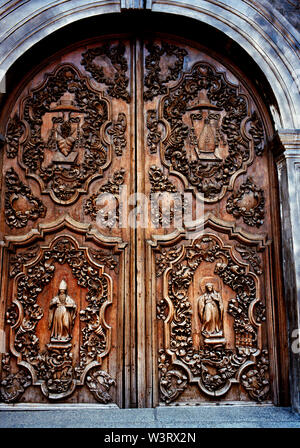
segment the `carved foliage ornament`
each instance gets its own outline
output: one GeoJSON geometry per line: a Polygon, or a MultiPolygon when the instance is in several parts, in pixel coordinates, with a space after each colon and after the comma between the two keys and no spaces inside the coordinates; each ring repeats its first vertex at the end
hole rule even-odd
{"type": "Polygon", "coordinates": [[[19,144],[19,141],[23,134],[25,130],[25,128],[18,115],[16,114],[8,123],[6,134],[6,153],[8,158],[14,158],[17,156],[19,144]]]}
{"type": "Polygon", "coordinates": [[[242,217],[244,222],[248,225],[254,227],[254,226],[259,227],[264,223],[264,217],[265,213],[264,208],[265,202],[263,189],[256,186],[251,178],[248,178],[246,182],[245,182],[240,186],[239,190],[229,197],[227,201],[226,208],[227,212],[231,214],[236,218],[242,217]]]}
{"type": "Polygon", "coordinates": [[[147,140],[148,147],[149,149],[152,154],[157,152],[158,144],[160,143],[162,136],[162,132],[159,128],[159,122],[157,118],[157,115],[155,110],[149,110],[147,113],[147,118],[146,122],[148,131],[147,140]]]}
{"type": "Polygon", "coordinates": [[[210,202],[215,202],[224,196],[229,186],[233,185],[235,178],[241,173],[247,171],[247,167],[252,163],[254,154],[261,155],[263,150],[264,138],[262,123],[256,112],[252,113],[246,95],[240,93],[239,86],[233,84],[228,81],[223,73],[219,72],[211,65],[205,62],[196,62],[189,73],[183,73],[181,79],[176,84],[160,93],[166,93],[160,100],[156,119],[153,112],[148,116],[147,125],[150,132],[148,136],[148,143],[151,151],[155,151],[155,146],[159,144],[163,164],[184,179],[187,186],[192,187],[194,191],[202,194],[205,201],[210,202]],[[165,123],[166,135],[161,141],[157,128],[157,122],[165,123]]]}
{"type": "Polygon", "coordinates": [[[119,206],[120,186],[123,185],[125,176],[125,171],[126,170],[122,169],[115,172],[112,179],[110,179],[98,189],[98,192],[93,194],[89,197],[85,203],[84,208],[85,215],[89,215],[94,222],[97,218],[99,223],[109,228],[115,225],[119,218],[119,206]],[[112,198],[105,196],[105,193],[109,193],[110,196],[111,194],[116,202],[112,208],[112,210],[107,210],[106,207],[101,208],[102,202],[97,204],[97,201],[103,196],[103,202],[106,202],[106,197],[108,201],[112,198]]]}
{"type": "Polygon", "coordinates": [[[127,127],[127,123],[126,116],[124,113],[118,113],[118,118],[112,125],[108,130],[107,133],[112,136],[112,141],[114,150],[116,155],[118,156],[122,156],[123,152],[123,151],[126,147],[127,142],[126,144],[125,132],[127,127]]]}
{"type": "Polygon", "coordinates": [[[267,398],[270,387],[268,376],[268,367],[267,352],[259,346],[258,333],[259,327],[265,319],[263,303],[256,297],[256,282],[255,277],[252,273],[247,271],[245,264],[239,264],[233,255],[230,246],[224,246],[220,239],[213,235],[206,234],[187,246],[178,246],[169,250],[158,247],[157,264],[157,276],[163,276],[164,289],[167,293],[157,304],[157,318],[164,321],[165,346],[159,352],[160,388],[161,398],[167,403],[177,398],[190,383],[196,383],[202,392],[210,396],[222,396],[230,389],[232,382],[240,382],[255,400],[262,401],[267,398]],[[224,311],[230,314],[234,318],[233,328],[235,336],[235,349],[225,348],[225,340],[221,340],[222,334],[214,339],[207,333],[203,334],[203,342],[199,348],[194,346],[192,335],[192,317],[193,311],[188,292],[193,281],[196,270],[200,267],[202,262],[214,264],[214,275],[222,281],[224,285],[230,287],[234,295],[224,311]]]}
{"type": "Polygon", "coordinates": [[[16,157],[18,147],[20,166],[26,170],[26,175],[35,178],[40,184],[43,193],[48,193],[54,201],[63,204],[69,204],[74,202],[80,193],[86,193],[89,182],[97,177],[101,177],[103,172],[111,162],[111,148],[114,148],[117,155],[121,155],[126,145],[124,134],[126,127],[126,116],[120,113],[117,121],[113,122],[110,116],[110,105],[107,99],[103,98],[102,93],[95,90],[91,87],[88,80],[81,75],[75,67],[69,64],[64,64],[57,67],[53,73],[46,75],[44,83],[29,94],[22,103],[20,119],[14,117],[9,121],[7,129],[7,157],[16,157]],[[20,139],[22,129],[26,129],[25,135],[20,139]]]}
{"type": "Polygon", "coordinates": [[[156,166],[151,166],[149,170],[149,178],[151,186],[151,218],[152,224],[156,227],[160,226],[169,227],[173,221],[174,223],[177,215],[181,220],[184,208],[184,200],[183,195],[179,192],[174,184],[164,175],[162,170],[156,166]],[[168,193],[174,193],[169,197],[168,193]]]}
{"type": "Polygon", "coordinates": [[[126,48],[122,43],[114,46],[108,43],[100,47],[89,49],[84,53],[82,55],[82,59],[81,63],[97,82],[105,84],[108,88],[107,94],[115,98],[120,98],[129,103],[131,99],[127,89],[129,82],[126,72],[128,71],[128,64],[125,55],[124,57],[126,48]],[[105,75],[102,67],[95,62],[96,57],[108,57],[114,69],[114,76],[112,77],[105,75]]]}
{"type": "MultiPolygon", "coordinates": [[[[110,402],[109,387],[115,383],[108,374],[99,369],[102,357],[108,353],[110,345],[110,330],[103,317],[103,310],[111,301],[111,278],[102,272],[102,268],[92,262],[87,250],[79,247],[77,243],[72,237],[62,236],[55,239],[48,248],[29,247],[26,252],[11,256],[12,268],[9,275],[15,279],[16,294],[10,307],[7,312],[7,322],[11,328],[11,351],[17,359],[17,364],[22,368],[16,375],[8,374],[1,381],[1,399],[8,402],[17,400],[29,384],[40,385],[43,395],[54,400],[64,398],[72,393],[78,385],[86,384],[100,402],[110,402]],[[68,264],[79,287],[86,290],[86,308],[77,313],[76,296],[78,290],[69,290],[67,283],[63,280],[60,284],[57,296],[45,303],[42,299],[44,289],[55,277],[59,271],[57,267],[68,264]],[[81,333],[78,362],[74,366],[73,355],[74,345],[72,341],[73,326],[77,314],[83,325],[81,333]],[[48,343],[41,344],[36,332],[37,324],[49,314],[49,326],[48,343]],[[23,376],[24,365],[26,372],[23,376]],[[88,373],[91,368],[94,370],[88,373]]],[[[8,364],[5,370],[9,372],[8,364]]]]}
{"type": "Polygon", "coordinates": [[[5,179],[5,218],[7,225],[11,228],[21,228],[26,226],[29,220],[36,220],[45,217],[46,209],[41,200],[33,195],[29,187],[23,184],[20,180],[17,174],[13,168],[11,168],[6,172],[5,179]],[[18,210],[17,204],[19,200],[25,202],[25,211],[23,206],[18,210]]]}
{"type": "Polygon", "coordinates": [[[165,94],[167,90],[166,84],[170,81],[176,80],[180,75],[184,62],[184,58],[187,54],[187,51],[176,46],[163,42],[160,47],[152,42],[149,42],[146,46],[148,53],[145,59],[145,64],[146,72],[144,84],[147,89],[144,93],[144,100],[151,100],[158,95],[165,94]],[[164,76],[161,72],[160,61],[163,56],[167,58],[175,57],[175,62],[170,63],[167,68],[167,72],[164,76]]]}

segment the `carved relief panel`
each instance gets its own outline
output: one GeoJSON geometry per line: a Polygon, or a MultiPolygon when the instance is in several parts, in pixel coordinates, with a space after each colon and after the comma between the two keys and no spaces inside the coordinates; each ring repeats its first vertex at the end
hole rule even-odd
{"type": "Polygon", "coordinates": [[[67,403],[100,403],[127,407],[250,401],[278,404],[281,381],[276,330],[285,321],[281,293],[276,187],[268,144],[272,131],[266,110],[253,86],[240,71],[225,59],[196,44],[161,36],[142,40],[135,38],[96,39],[77,44],[54,55],[30,74],[12,94],[0,118],[1,128],[6,140],[3,157],[1,240],[2,273],[0,319],[2,342],[0,396],[2,402],[67,403]]]}
{"type": "Polygon", "coordinates": [[[2,379],[0,389],[1,397],[4,402],[28,401],[65,400],[70,396],[72,402],[97,401],[101,403],[119,402],[120,398],[120,374],[116,369],[116,354],[111,352],[112,343],[115,338],[112,334],[114,326],[119,325],[117,315],[122,312],[122,297],[117,290],[117,283],[122,282],[123,272],[124,243],[112,243],[101,241],[101,236],[90,230],[88,225],[76,223],[72,218],[68,217],[48,225],[40,226],[37,232],[31,232],[21,239],[17,237],[6,237],[6,255],[8,263],[10,284],[6,315],[6,336],[9,343],[9,350],[3,358],[3,369],[7,371],[2,379]],[[114,317],[107,321],[112,312],[114,317]],[[119,266],[119,273],[114,272],[119,266]],[[43,237],[43,243],[38,242],[43,237]]]}
{"type": "Polygon", "coordinates": [[[175,247],[172,246],[172,239],[167,242],[165,238],[158,238],[152,245],[155,256],[158,301],[157,306],[157,318],[159,322],[157,329],[157,335],[160,340],[157,360],[160,373],[159,380],[160,399],[167,404],[173,402],[183,394],[182,400],[191,402],[212,401],[222,398],[228,401],[245,400],[268,401],[270,397],[270,378],[268,352],[266,344],[267,334],[265,326],[266,312],[265,296],[260,278],[262,273],[256,274],[250,262],[241,258],[240,246],[241,242],[250,244],[254,253],[259,260],[268,256],[267,242],[260,236],[238,232],[232,227],[221,227],[219,222],[210,214],[205,220],[204,231],[188,245],[183,236],[178,233],[175,238],[175,247]]]}
{"type": "Polygon", "coordinates": [[[124,269],[132,263],[130,230],[111,225],[112,217],[98,198],[103,193],[110,193],[110,198],[118,198],[118,186],[123,185],[131,192],[131,137],[133,133],[131,48],[128,40],[116,39],[112,40],[95,40],[66,49],[53,56],[42,66],[37,68],[13,93],[1,120],[6,136],[3,165],[1,237],[1,255],[3,262],[1,315],[2,356],[0,390],[0,400],[6,403],[39,402],[97,403],[123,406],[123,385],[126,381],[123,368],[123,351],[126,343],[121,336],[127,330],[131,318],[122,319],[124,307],[131,301],[129,290],[130,280],[124,269]]]}
{"type": "Polygon", "coordinates": [[[280,284],[276,295],[271,277],[272,261],[278,247],[276,229],[276,206],[271,194],[274,182],[267,145],[269,129],[264,119],[264,107],[255,97],[253,87],[245,81],[237,68],[223,65],[220,58],[200,47],[191,47],[186,43],[158,37],[144,44],[144,106],[143,123],[145,136],[141,145],[146,148],[141,166],[145,166],[145,192],[156,199],[151,207],[151,229],[146,228],[147,252],[146,270],[149,278],[145,301],[152,304],[154,321],[147,320],[149,333],[153,334],[155,358],[147,364],[148,369],[152,369],[156,384],[153,401],[159,405],[246,401],[269,402],[278,400],[279,382],[274,381],[276,361],[274,325],[275,302],[280,299],[280,284]]]}

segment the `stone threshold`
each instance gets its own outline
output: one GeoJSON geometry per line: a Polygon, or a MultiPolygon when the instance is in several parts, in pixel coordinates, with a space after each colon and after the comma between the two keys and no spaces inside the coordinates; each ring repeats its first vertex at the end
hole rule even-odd
{"type": "Polygon", "coordinates": [[[268,405],[259,405],[253,406],[249,405],[235,406],[226,405],[176,406],[163,406],[155,408],[141,409],[120,409],[116,406],[86,405],[56,405],[51,406],[15,404],[17,405],[0,405],[0,428],[300,428],[300,415],[292,412],[291,408],[279,407],[268,405]]]}

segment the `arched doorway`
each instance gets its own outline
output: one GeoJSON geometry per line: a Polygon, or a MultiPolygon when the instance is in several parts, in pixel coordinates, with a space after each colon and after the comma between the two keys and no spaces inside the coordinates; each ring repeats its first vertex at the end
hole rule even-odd
{"type": "Polygon", "coordinates": [[[1,396],[4,402],[67,403],[113,403],[120,407],[184,404],[261,402],[283,404],[287,394],[286,354],[283,350],[278,328],[285,334],[285,316],[282,298],[278,197],[273,155],[269,147],[274,131],[267,109],[250,79],[224,56],[211,51],[198,43],[170,35],[156,33],[142,37],[132,34],[102,37],[79,42],[54,54],[22,80],[11,95],[1,118],[6,136],[2,184],[4,258],[2,291],[3,295],[2,323],[6,338],[1,396]]]}

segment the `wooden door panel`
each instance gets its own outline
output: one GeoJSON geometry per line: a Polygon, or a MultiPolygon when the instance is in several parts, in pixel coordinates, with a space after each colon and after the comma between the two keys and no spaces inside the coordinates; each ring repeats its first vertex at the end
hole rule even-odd
{"type": "Polygon", "coordinates": [[[148,331],[153,337],[154,346],[148,366],[152,369],[155,381],[154,404],[255,401],[262,402],[276,402],[278,392],[274,327],[274,294],[270,273],[273,250],[272,204],[269,155],[266,149],[269,129],[264,119],[262,105],[254,100],[253,91],[239,76],[238,70],[231,71],[204,51],[164,38],[144,42],[144,142],[145,190],[147,195],[160,196],[151,212],[152,226],[146,229],[145,238],[148,243],[146,269],[148,278],[146,302],[152,304],[152,317],[148,319],[148,331]]]}
{"type": "Polygon", "coordinates": [[[123,184],[130,192],[132,181],[131,153],[133,129],[132,54],[130,41],[106,41],[80,45],[53,57],[45,67],[40,68],[15,91],[8,107],[6,130],[6,147],[3,164],[3,185],[1,231],[4,240],[3,255],[1,325],[6,334],[3,361],[4,378],[1,384],[1,398],[6,402],[32,402],[113,403],[123,407],[123,384],[128,382],[129,372],[124,373],[124,360],[130,365],[123,335],[129,325],[131,315],[124,316],[124,308],[130,306],[131,237],[127,227],[121,228],[114,225],[118,218],[118,187],[123,184]],[[116,200],[116,214],[99,201],[99,195],[108,195],[107,201],[116,200]],[[60,286],[65,292],[60,297],[60,286]]]}
{"type": "Polygon", "coordinates": [[[113,404],[120,407],[251,402],[278,403],[280,380],[276,330],[285,326],[279,267],[279,241],[276,188],[272,157],[268,144],[273,132],[267,112],[254,88],[230,62],[195,44],[161,35],[143,40],[135,37],[101,38],[75,44],[53,56],[24,79],[11,95],[0,118],[6,143],[3,157],[1,239],[1,257],[2,263],[0,325],[2,340],[2,374],[0,388],[1,401],[7,402],[113,404]]]}

